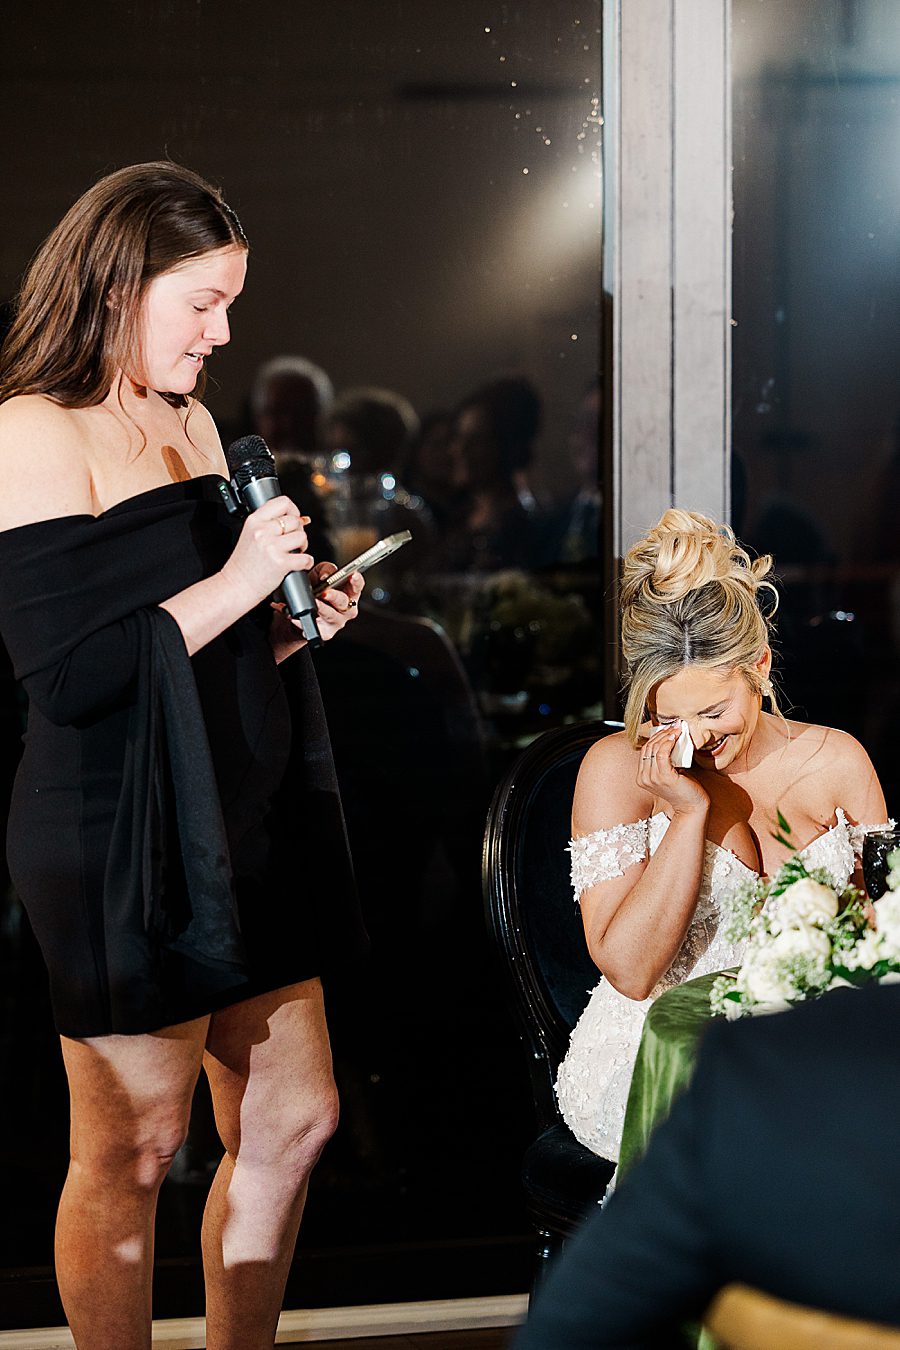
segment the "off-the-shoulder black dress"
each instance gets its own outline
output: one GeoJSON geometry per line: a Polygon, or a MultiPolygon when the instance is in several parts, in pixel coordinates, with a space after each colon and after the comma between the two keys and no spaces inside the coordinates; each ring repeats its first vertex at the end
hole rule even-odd
{"type": "Polygon", "coordinates": [[[0,631],[29,697],[28,725],[8,823],[9,870],[47,961],[56,1023],[61,1034],[76,1037],[149,1032],[323,972],[364,943],[318,685],[308,650],[291,656],[290,702],[268,640],[269,606],[260,605],[189,659],[179,629],[159,603],[219,569],[234,547],[242,521],[227,510],[221,476],[210,475],[145,491],[100,515],[66,516],[0,532],[0,631]]]}

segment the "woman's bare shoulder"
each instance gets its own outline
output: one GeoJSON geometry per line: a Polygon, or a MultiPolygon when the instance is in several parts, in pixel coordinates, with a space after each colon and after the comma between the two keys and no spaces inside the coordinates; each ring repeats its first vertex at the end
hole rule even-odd
{"type": "Polygon", "coordinates": [[[579,835],[645,818],[652,809],[653,796],[637,785],[636,779],[639,751],[630,742],[624,732],[609,734],[595,742],[586,753],[579,772],[574,797],[572,819],[573,835],[579,835]]]}
{"type": "Polygon", "coordinates": [[[873,810],[883,820],[884,800],[877,775],[867,750],[853,735],[843,730],[818,724],[791,722],[788,726],[791,732],[789,754],[797,781],[805,781],[815,785],[817,795],[823,799],[824,809],[829,811],[842,806],[853,820],[871,820],[873,810]]]}
{"type": "Polygon", "coordinates": [[[32,430],[76,434],[78,430],[77,410],[64,407],[45,394],[19,394],[0,403],[0,433],[5,439],[11,435],[25,433],[32,430]]]}
{"type": "Polygon", "coordinates": [[[851,734],[840,729],[819,724],[792,721],[786,723],[788,735],[787,754],[798,764],[815,762],[817,769],[824,771],[835,769],[839,771],[860,763],[870,763],[868,754],[862,744],[851,734]]]}
{"type": "Polygon", "coordinates": [[[86,454],[83,425],[76,410],[66,408],[43,395],[18,395],[0,404],[0,468],[4,481],[4,491],[0,500],[0,530],[46,519],[92,512],[90,471],[86,454]]]}

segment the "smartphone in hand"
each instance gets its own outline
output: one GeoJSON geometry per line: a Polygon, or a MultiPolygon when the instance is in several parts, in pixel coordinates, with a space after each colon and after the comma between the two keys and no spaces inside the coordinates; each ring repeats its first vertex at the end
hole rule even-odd
{"type": "Polygon", "coordinates": [[[355,572],[363,573],[376,564],[390,556],[412,538],[410,530],[402,530],[381,540],[341,567],[334,573],[317,584],[314,589],[314,595],[319,596],[327,589],[340,587],[355,572]]]}

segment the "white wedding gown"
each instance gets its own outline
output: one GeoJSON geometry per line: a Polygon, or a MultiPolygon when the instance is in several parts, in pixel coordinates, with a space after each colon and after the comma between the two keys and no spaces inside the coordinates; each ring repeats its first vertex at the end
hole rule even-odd
{"type": "MultiPolygon", "coordinates": [[[[741,882],[758,876],[730,851],[707,841],[702,879],[695,914],[672,964],[646,1000],[632,1001],[601,979],[571,1035],[569,1048],[557,1074],[556,1091],[563,1118],[576,1137],[593,1152],[617,1162],[630,1081],[646,1010],[659,994],[691,978],[740,965],[745,943],[730,944],[719,930],[722,899],[741,882]]],[[[617,876],[655,852],[669,827],[669,818],[661,812],[649,818],[596,832],[570,841],[572,882],[576,903],[585,890],[600,881],[617,876]]],[[[811,842],[799,855],[808,868],[824,868],[840,890],[851,880],[865,833],[887,825],[850,826],[842,809],[837,808],[835,825],[811,842]]]]}

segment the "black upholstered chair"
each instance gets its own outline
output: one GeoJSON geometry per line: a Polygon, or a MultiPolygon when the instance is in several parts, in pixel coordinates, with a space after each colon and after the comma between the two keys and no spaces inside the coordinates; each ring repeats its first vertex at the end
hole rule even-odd
{"type": "Polygon", "coordinates": [[[511,982],[531,1073],[531,1080],[540,1134],[526,1152],[523,1179],[529,1211],[539,1233],[539,1257],[547,1259],[602,1197],[614,1167],[577,1142],[560,1116],[553,1089],[557,1068],[567,1049],[569,1035],[600,977],[587,952],[579,909],[572,897],[567,849],[572,800],[579,767],[588,748],[601,737],[621,729],[620,723],[593,722],[549,731],[524,751],[498,788],[489,813],[484,843],[483,876],[488,922],[511,982]]]}

